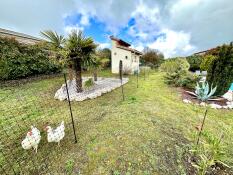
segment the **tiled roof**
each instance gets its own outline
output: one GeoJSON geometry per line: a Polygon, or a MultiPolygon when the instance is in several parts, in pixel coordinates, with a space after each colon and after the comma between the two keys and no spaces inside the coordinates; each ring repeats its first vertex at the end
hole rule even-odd
{"type": "Polygon", "coordinates": [[[132,46],[130,44],[123,40],[117,38],[113,36],[110,36],[110,39],[118,42],[118,44],[122,45],[123,46],[127,47],[132,46]]]}
{"type": "Polygon", "coordinates": [[[116,41],[117,41],[117,46],[115,47],[122,49],[130,51],[137,54],[142,55],[142,52],[138,51],[135,49],[128,47],[131,46],[130,44],[124,41],[113,36],[110,36],[110,39],[116,41]]]}
{"type": "Polygon", "coordinates": [[[127,47],[121,46],[115,46],[118,48],[130,51],[137,54],[142,55],[143,53],[135,49],[127,47]]]}

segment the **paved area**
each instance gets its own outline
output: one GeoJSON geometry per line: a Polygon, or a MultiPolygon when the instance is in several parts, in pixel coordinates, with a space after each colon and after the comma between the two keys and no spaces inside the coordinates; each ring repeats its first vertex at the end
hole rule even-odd
{"type": "MultiPolygon", "coordinates": [[[[83,89],[85,90],[81,93],[77,93],[76,90],[76,84],[75,80],[69,80],[67,81],[70,98],[71,101],[83,101],[87,99],[93,99],[97,97],[102,95],[102,94],[110,92],[115,89],[121,86],[121,82],[120,79],[114,78],[106,78],[98,77],[98,81],[95,82],[94,86],[89,89],[83,89]]],[[[59,88],[55,94],[54,98],[59,100],[62,101],[67,99],[66,85],[64,84],[63,84],[60,89],[59,88]]],[[[123,80],[122,84],[126,84],[128,82],[128,78],[123,78],[123,80]]],[[[91,77],[83,77],[83,82],[84,82],[90,78],[91,77]]]]}

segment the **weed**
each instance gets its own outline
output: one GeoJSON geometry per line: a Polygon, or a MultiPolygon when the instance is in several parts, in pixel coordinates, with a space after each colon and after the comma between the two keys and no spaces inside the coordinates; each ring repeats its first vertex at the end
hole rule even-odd
{"type": "Polygon", "coordinates": [[[65,168],[66,173],[69,175],[71,175],[73,171],[74,167],[74,160],[72,159],[68,159],[70,160],[66,161],[65,168]]]}
{"type": "Polygon", "coordinates": [[[89,78],[86,82],[85,80],[84,87],[87,89],[89,89],[94,86],[94,83],[93,78],[89,78]]]}

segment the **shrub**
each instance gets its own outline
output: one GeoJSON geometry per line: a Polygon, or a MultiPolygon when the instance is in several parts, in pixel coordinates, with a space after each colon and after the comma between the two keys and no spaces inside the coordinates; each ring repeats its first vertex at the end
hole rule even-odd
{"type": "Polygon", "coordinates": [[[176,70],[188,71],[190,66],[188,62],[187,63],[186,59],[179,58],[175,58],[175,59],[166,60],[165,62],[161,64],[160,69],[160,71],[168,73],[172,73],[178,71],[176,70]]]}
{"type": "Polygon", "coordinates": [[[161,65],[160,70],[166,72],[165,79],[165,83],[175,86],[180,87],[194,88],[196,83],[199,79],[199,77],[194,74],[189,72],[188,70],[189,68],[189,64],[186,60],[186,59],[177,58],[175,59],[174,59],[166,61],[161,65]]]}
{"type": "Polygon", "coordinates": [[[207,55],[205,56],[204,56],[201,63],[200,68],[202,71],[207,71],[211,64],[214,59],[216,59],[216,56],[211,55],[207,55]]]}
{"type": "Polygon", "coordinates": [[[54,73],[60,71],[61,67],[56,61],[49,58],[49,55],[47,51],[42,50],[39,46],[35,45],[24,45],[17,42],[16,40],[12,39],[4,38],[0,38],[0,79],[3,80],[16,79],[31,76],[31,75],[44,74],[54,73]]]}
{"type": "Polygon", "coordinates": [[[189,70],[195,72],[193,71],[200,70],[200,66],[202,62],[203,56],[197,55],[193,55],[186,58],[186,59],[190,65],[190,66],[189,70]]]}
{"type": "Polygon", "coordinates": [[[165,83],[178,87],[186,87],[192,89],[195,87],[196,83],[197,82],[199,81],[199,77],[192,73],[188,72],[184,73],[186,72],[177,71],[176,72],[170,73],[166,73],[165,78],[165,83]]]}
{"type": "Polygon", "coordinates": [[[219,52],[218,56],[214,59],[212,61],[209,67],[208,68],[207,81],[217,87],[216,95],[223,95],[229,88],[233,80],[233,43],[229,44],[231,45],[225,45],[221,46],[219,52]]]}
{"type": "Polygon", "coordinates": [[[87,89],[89,89],[94,86],[94,83],[93,78],[89,78],[86,82],[85,80],[84,87],[87,89]]]}

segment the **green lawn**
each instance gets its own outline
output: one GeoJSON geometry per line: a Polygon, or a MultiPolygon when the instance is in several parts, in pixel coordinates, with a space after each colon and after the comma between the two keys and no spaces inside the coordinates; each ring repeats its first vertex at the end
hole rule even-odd
{"type": "MultiPolygon", "coordinates": [[[[54,93],[64,81],[62,77],[57,77],[34,81],[18,86],[5,87],[0,89],[0,129],[1,135],[0,150],[0,164],[3,172],[10,171],[9,167],[13,166],[16,173],[25,170],[24,174],[35,174],[42,171],[62,173],[73,172],[70,174],[163,174],[168,175],[181,174],[185,172],[185,163],[182,155],[186,149],[194,140],[195,131],[194,126],[201,121],[205,108],[194,105],[187,105],[182,102],[181,95],[175,88],[171,88],[164,84],[162,74],[157,72],[153,72],[145,79],[140,76],[139,83],[139,88],[136,87],[136,77],[130,75],[130,81],[126,84],[124,88],[126,100],[122,102],[121,89],[117,89],[96,99],[82,102],[72,102],[75,123],[78,139],[78,143],[74,144],[67,101],[62,102],[53,99],[54,93]],[[55,144],[46,142],[45,132],[42,133],[42,140],[36,156],[32,151],[26,151],[21,148],[20,143],[31,124],[35,124],[41,131],[47,122],[55,127],[61,120],[65,120],[67,129],[67,134],[60,147],[55,144]]],[[[215,135],[225,132],[223,140],[227,156],[225,162],[233,167],[233,111],[225,110],[218,110],[210,109],[206,121],[205,129],[215,135]]],[[[104,71],[101,76],[109,76],[111,73],[104,71]]]]}

